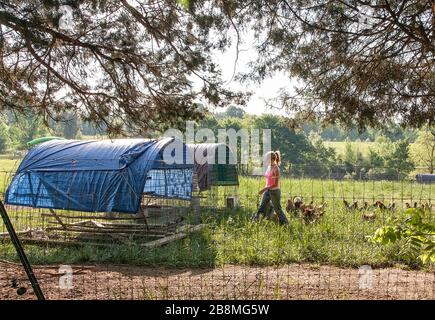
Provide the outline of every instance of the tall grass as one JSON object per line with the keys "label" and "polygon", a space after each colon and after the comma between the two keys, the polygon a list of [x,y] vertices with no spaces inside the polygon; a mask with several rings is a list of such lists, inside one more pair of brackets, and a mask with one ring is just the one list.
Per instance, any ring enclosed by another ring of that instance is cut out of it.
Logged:
{"label": "tall grass", "polygon": [[[161,247],[153,249],[144,248],[134,243],[103,248],[90,246],[72,247],[45,247],[30,245],[25,246],[32,263],[124,263],[142,265],[155,265],[185,267],[207,267],[228,264],[259,265],[277,265],[294,262],[307,262],[345,266],[359,266],[365,264],[376,266],[390,266],[401,262],[417,268],[415,261],[408,261],[400,255],[399,246],[393,245],[385,247],[379,246],[367,241],[366,236],[371,234],[381,224],[380,220],[376,221],[365,221],[357,214],[341,210],[326,213],[322,219],[313,224],[306,224],[298,218],[289,217],[289,226],[280,226],[266,220],[255,223],[250,222],[251,212],[244,210],[205,215],[203,222],[208,225],[205,229],[183,240]],[[3,243],[1,256],[13,259],[16,254],[10,244]]]}

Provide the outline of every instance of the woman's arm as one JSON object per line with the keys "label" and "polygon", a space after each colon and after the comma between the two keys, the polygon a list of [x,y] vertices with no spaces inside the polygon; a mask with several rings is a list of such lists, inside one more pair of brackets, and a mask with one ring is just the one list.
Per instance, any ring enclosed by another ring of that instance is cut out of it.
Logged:
{"label": "woman's arm", "polygon": [[259,195],[262,195],[268,188],[269,187],[265,187],[263,188],[259,191]]}

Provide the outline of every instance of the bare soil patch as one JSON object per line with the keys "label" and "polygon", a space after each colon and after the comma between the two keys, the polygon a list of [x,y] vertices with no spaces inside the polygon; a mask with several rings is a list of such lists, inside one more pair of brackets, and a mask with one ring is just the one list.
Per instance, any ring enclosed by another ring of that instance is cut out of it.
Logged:
{"label": "bare soil patch", "polygon": [[[358,269],[306,264],[293,264],[279,267],[230,266],[203,269],[193,268],[181,268],[145,267],[118,265],[72,265],[73,277],[73,289],[61,289],[59,283],[66,283],[64,273],[59,273],[59,266],[34,266],[34,270],[47,299],[429,299],[434,300],[435,282],[434,272],[410,271],[397,268],[386,268],[369,270],[364,272]],[[9,299],[35,299],[35,296],[21,266],[7,263],[0,263],[0,300]],[[28,289],[20,296],[16,290],[21,287]]]}

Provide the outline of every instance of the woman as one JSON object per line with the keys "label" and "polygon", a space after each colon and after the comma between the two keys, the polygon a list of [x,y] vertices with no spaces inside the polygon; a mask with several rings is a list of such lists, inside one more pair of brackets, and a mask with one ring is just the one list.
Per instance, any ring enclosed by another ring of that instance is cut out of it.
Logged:
{"label": "woman", "polygon": [[288,224],[288,221],[282,209],[281,204],[281,193],[279,183],[280,172],[279,165],[281,161],[281,156],[279,151],[269,151],[265,156],[265,161],[268,166],[265,174],[266,182],[266,186],[258,192],[262,195],[262,199],[259,207],[257,213],[253,216],[253,221],[257,221],[262,213],[266,217],[271,201],[274,209],[277,214],[281,224]]}

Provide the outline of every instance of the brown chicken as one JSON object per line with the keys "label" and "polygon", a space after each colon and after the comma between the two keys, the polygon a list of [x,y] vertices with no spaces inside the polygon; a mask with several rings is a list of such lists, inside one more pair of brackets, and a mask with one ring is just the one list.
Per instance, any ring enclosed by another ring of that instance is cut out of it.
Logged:
{"label": "brown chicken", "polygon": [[292,200],[288,199],[286,208],[287,212],[292,212],[296,217],[300,212],[300,217],[307,223],[313,223],[325,213],[326,202],[320,205],[315,205],[313,200],[308,204],[303,203],[300,197],[296,197]]}
{"label": "brown chicken", "polygon": [[290,214],[290,213],[297,217],[298,214],[298,209],[295,205],[294,201],[293,200],[289,198],[287,201],[286,210],[286,212]]}
{"label": "brown chicken", "polygon": [[358,205],[357,201],[354,201],[351,205],[344,199],[343,198],[343,203],[346,209],[351,211],[356,210],[358,209]]}
{"label": "brown chicken", "polygon": [[386,210],[387,208],[383,202],[379,200],[377,200],[374,204],[373,206],[381,210]]}
{"label": "brown chicken", "polygon": [[317,219],[317,215],[316,214],[315,209],[309,208],[308,207],[304,209],[303,214],[303,218],[306,223],[313,223]]}
{"label": "brown chicken", "polygon": [[295,206],[292,199],[290,197],[287,201],[286,210],[287,213],[293,212],[295,210]]}

